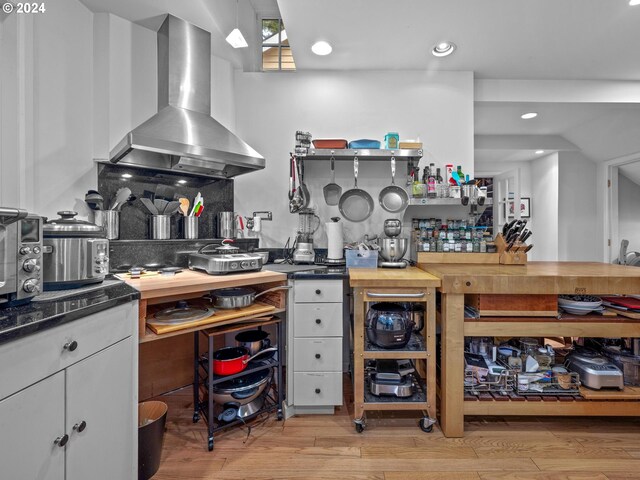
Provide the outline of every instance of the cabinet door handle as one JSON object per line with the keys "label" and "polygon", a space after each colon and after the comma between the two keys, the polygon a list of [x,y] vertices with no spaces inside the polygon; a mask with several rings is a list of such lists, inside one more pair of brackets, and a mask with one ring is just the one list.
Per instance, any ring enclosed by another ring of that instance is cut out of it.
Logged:
{"label": "cabinet door handle", "polygon": [[84,420],[79,423],[77,423],[73,426],[73,430],[77,431],[78,432],[83,432],[86,428],[87,424]]}
{"label": "cabinet door handle", "polygon": [[321,358],[321,354],[317,353],[316,352],[315,357],[316,359],[320,359]]}
{"label": "cabinet door handle", "polygon": [[67,343],[63,345],[63,349],[70,351],[74,351],[77,349],[78,345],[77,341],[73,340],[73,341]]}
{"label": "cabinet door handle", "polygon": [[322,293],[320,289],[316,289],[315,292],[318,296],[319,295]]}
{"label": "cabinet door handle", "polygon": [[381,293],[367,292],[366,294],[367,296],[376,298],[381,297],[387,297],[408,298],[421,298],[426,295],[423,293]]}
{"label": "cabinet door handle", "polygon": [[321,389],[320,388],[316,388],[315,391],[316,394],[320,394],[321,393]]}
{"label": "cabinet door handle", "polygon": [[319,318],[315,320],[315,323],[319,325],[321,324],[321,318],[320,320]]}
{"label": "cabinet door handle", "polygon": [[69,437],[67,434],[63,434],[65,435],[58,437],[54,440],[54,444],[55,444],[60,447],[64,447],[67,443],[69,439]]}

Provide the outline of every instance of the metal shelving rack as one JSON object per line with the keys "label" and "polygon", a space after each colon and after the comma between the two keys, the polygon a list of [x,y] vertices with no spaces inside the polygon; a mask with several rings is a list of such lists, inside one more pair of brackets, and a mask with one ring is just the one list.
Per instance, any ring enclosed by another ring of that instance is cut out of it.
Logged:
{"label": "metal shelving rack", "polygon": [[408,161],[419,160],[423,155],[423,149],[395,149],[391,150],[383,149],[309,149],[304,159],[330,160],[332,157],[336,160],[344,160],[353,161],[355,156],[364,160],[369,160],[390,161],[393,156],[399,160],[410,160]]}
{"label": "metal shelving rack", "polygon": [[[283,419],[282,407],[284,398],[282,360],[284,356],[284,323],[282,318],[277,317],[266,321],[255,321],[236,324],[194,332],[194,381],[193,385],[194,407],[193,422],[197,423],[202,415],[207,423],[208,429],[208,450],[212,451],[214,447],[214,433],[241,424],[264,413],[276,411],[278,421]],[[214,345],[214,338],[219,335],[267,326],[277,324],[277,343],[278,349],[274,358],[252,361],[245,370],[233,375],[220,376],[210,374],[210,367],[213,361]],[[213,401],[212,389],[217,384],[260,371],[273,368],[275,372],[264,391],[265,401],[262,407],[254,413],[243,418],[237,418],[229,422],[223,422],[217,418],[216,411],[223,407]],[[207,352],[200,356],[200,333],[207,338]]]}

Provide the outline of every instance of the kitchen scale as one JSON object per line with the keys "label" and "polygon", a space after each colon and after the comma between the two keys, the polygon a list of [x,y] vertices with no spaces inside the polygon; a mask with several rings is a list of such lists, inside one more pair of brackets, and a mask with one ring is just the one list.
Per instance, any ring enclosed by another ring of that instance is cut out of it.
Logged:
{"label": "kitchen scale", "polygon": [[376,360],[374,371],[369,372],[371,394],[378,396],[394,396],[400,398],[404,398],[411,397],[414,393],[413,377],[412,373],[416,371],[410,360]]}

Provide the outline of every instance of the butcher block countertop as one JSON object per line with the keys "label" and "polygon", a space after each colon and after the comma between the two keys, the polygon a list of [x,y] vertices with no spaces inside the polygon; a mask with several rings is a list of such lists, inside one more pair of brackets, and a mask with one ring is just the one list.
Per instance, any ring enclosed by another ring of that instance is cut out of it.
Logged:
{"label": "butcher block countertop", "polygon": [[286,274],[278,273],[264,270],[258,272],[229,275],[209,275],[205,273],[185,269],[181,272],[173,276],[156,275],[137,279],[123,278],[128,284],[140,292],[142,300],[201,293],[216,289],[231,287],[245,286],[276,282],[286,282],[287,278]]}
{"label": "butcher block countertop", "polygon": [[360,268],[349,268],[350,287],[415,287],[421,288],[428,287],[439,287],[441,282],[437,277],[418,268],[414,267],[400,269],[380,268],[376,269]]}
{"label": "butcher block countertop", "polygon": [[528,294],[637,294],[640,290],[640,268],[602,263],[578,262],[530,262],[526,265],[421,264],[420,268],[442,280],[441,291],[447,293]]}

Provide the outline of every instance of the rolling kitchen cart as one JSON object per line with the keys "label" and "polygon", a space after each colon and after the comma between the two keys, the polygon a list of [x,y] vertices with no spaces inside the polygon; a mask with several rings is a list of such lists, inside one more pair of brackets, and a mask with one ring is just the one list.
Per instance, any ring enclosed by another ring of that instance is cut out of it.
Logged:
{"label": "rolling kitchen cart", "polygon": [[[424,413],[418,425],[424,432],[431,432],[436,421],[436,393],[435,314],[435,288],[441,283],[437,278],[415,267],[405,269],[349,269],[350,282],[354,290],[354,419],[356,432],[361,433],[366,426],[366,411],[375,410],[415,410]],[[366,338],[365,319],[369,304],[376,302],[386,302],[419,303],[424,306],[424,320],[422,330],[418,333],[413,333],[410,342],[402,349],[383,349],[371,344]],[[368,378],[365,372],[365,365],[368,360],[412,360],[416,370],[414,377],[415,393],[409,398],[398,398],[373,395],[370,391]]]}
{"label": "rolling kitchen cart", "polygon": [[[277,317],[263,321],[257,320],[194,332],[194,381],[193,385],[194,407],[193,422],[197,423],[202,413],[208,425],[208,450],[212,451],[214,447],[214,434],[221,430],[245,423],[249,420],[263,413],[276,411],[278,420],[282,420],[283,388],[283,376],[281,359],[284,358],[284,324],[282,318]],[[262,359],[258,358],[250,362],[245,370],[236,374],[223,376],[212,374],[211,370],[214,350],[214,338],[219,335],[251,329],[261,329],[265,326],[274,324],[277,326],[277,354],[271,358],[267,355]],[[264,402],[256,411],[247,413],[243,418],[236,415],[225,418],[225,410],[223,405],[219,405],[214,402],[212,392],[214,386],[224,382],[265,371],[271,368],[272,374],[264,391],[258,398],[264,397]],[[200,335],[204,335],[207,339],[207,352],[200,355]]]}

